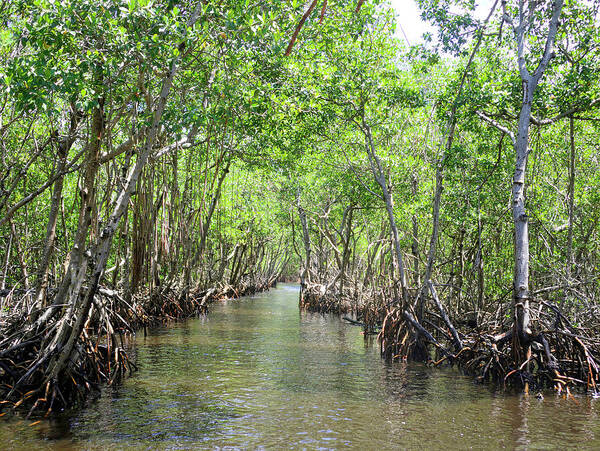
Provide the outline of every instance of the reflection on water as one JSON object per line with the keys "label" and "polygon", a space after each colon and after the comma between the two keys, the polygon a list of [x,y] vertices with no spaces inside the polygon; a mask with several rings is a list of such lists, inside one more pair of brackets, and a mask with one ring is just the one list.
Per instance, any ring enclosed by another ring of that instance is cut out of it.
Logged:
{"label": "reflection on water", "polygon": [[597,401],[587,397],[568,401],[548,394],[545,400],[509,395],[479,385],[455,371],[434,369],[412,364],[387,364],[379,358],[377,346],[365,344],[359,328],[341,322],[338,317],[299,313],[297,307],[298,287],[285,285],[267,293],[214,306],[210,316],[155,331],[145,338],[137,337],[134,351],[140,371],[116,390],[106,390],[102,397],[84,409],[30,426],[31,421],[17,420],[0,423],[0,442],[3,448],[107,449],[274,448],[338,448],[387,449],[408,448],[449,449],[471,447],[476,449],[517,448],[552,449],[563,443],[570,447],[600,448],[600,426]]}

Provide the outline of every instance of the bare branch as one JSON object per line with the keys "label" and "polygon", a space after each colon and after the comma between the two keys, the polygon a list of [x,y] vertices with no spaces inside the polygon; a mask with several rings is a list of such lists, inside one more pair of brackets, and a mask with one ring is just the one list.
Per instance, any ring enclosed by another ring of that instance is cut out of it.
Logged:
{"label": "bare branch", "polygon": [[549,125],[557,122],[560,120],[578,113],[582,112],[587,111],[595,107],[600,105],[600,98],[596,98],[586,105],[574,107],[570,109],[551,118],[539,120],[533,116],[531,118],[531,122],[536,125]]}
{"label": "bare branch", "polygon": [[514,133],[510,131],[507,127],[503,126],[493,119],[489,117],[483,113],[479,111],[476,111],[476,114],[482,119],[486,122],[493,126],[510,137],[513,144],[516,142],[515,138]]}

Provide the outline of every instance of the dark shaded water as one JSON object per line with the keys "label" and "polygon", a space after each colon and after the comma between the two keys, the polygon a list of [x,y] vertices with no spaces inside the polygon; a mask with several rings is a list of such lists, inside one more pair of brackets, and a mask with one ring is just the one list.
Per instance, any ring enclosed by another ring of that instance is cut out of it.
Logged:
{"label": "dark shaded water", "polygon": [[212,449],[301,448],[414,449],[511,449],[600,448],[600,401],[585,396],[570,401],[550,394],[542,401],[532,397],[508,395],[480,385],[454,371],[403,363],[387,364],[379,358],[377,346],[365,343],[360,328],[348,325],[335,316],[298,313],[298,287],[284,285],[267,293],[213,306],[209,318],[194,320],[155,331],[146,338],[138,337],[134,344],[140,371],[115,390],[107,390],[100,399],[82,410],[33,425],[27,420],[0,421],[0,448],[5,449]]}

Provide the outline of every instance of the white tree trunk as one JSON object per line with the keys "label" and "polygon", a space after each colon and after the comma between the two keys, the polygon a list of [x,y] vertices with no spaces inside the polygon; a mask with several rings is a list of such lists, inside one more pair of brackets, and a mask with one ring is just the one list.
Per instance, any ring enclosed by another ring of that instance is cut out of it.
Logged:
{"label": "white tree trunk", "polygon": [[512,135],[516,158],[512,192],[512,208],[515,231],[514,240],[514,250],[513,303],[516,331],[522,337],[530,334],[529,277],[529,249],[528,218],[525,206],[525,181],[528,153],[529,127],[531,120],[531,111],[535,90],[548,65],[553,54],[553,48],[558,28],[558,23],[564,0],[554,0],[544,52],[534,72],[530,73],[527,67],[525,51],[527,38],[526,33],[533,25],[534,11],[538,5],[534,2],[527,3],[523,0],[519,0],[519,6],[518,23],[514,24],[510,17],[505,3],[503,3],[504,15],[504,20],[512,24],[517,44],[517,60],[523,91],[523,96],[519,115],[517,135]]}
{"label": "white tree trunk", "polygon": [[514,299],[514,311],[518,332],[530,333],[529,324],[530,319],[529,306],[529,249],[528,218],[525,206],[525,179],[528,151],[529,128],[531,113],[531,104],[533,96],[533,88],[529,83],[523,82],[524,95],[519,120],[518,133],[516,137],[514,146],[516,157],[512,191],[512,198],[513,204],[512,209],[515,232],[514,239],[514,275],[513,279]]}

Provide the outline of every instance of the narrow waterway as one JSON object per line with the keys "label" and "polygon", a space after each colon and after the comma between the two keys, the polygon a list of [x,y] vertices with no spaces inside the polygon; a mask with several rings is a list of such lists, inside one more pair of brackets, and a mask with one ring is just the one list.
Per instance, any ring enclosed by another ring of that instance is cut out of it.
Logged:
{"label": "narrow waterway", "polygon": [[214,305],[209,316],[153,331],[146,337],[136,337],[133,353],[141,370],[117,389],[105,391],[101,398],[83,409],[32,425],[32,421],[15,419],[0,423],[0,441],[3,449],[254,449],[258,448],[331,449],[347,448],[368,449],[447,449],[468,448],[481,449],[516,448],[553,449],[562,445],[571,448],[600,448],[600,401],[585,396],[569,401],[549,393],[544,400],[507,394],[476,383],[452,370],[431,369],[421,365],[399,363],[389,364],[380,359],[376,343],[365,343],[360,328],[346,324],[335,316],[301,313],[297,309],[298,287],[284,284],[267,293]]}

